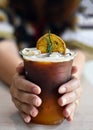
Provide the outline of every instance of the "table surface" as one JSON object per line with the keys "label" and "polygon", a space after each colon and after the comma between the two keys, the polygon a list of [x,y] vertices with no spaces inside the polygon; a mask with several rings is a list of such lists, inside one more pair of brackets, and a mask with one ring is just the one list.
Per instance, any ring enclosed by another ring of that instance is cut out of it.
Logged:
{"label": "table surface", "polygon": [[[41,125],[34,124],[30,123],[31,124],[25,124],[20,115],[18,111],[11,100],[11,95],[10,97],[9,89],[6,85],[1,82],[0,83],[0,130],[53,130],[51,129],[56,130],[93,130],[93,101],[92,103],[93,95],[93,84],[90,83],[85,76],[84,73],[82,74],[81,83],[83,87],[83,93],[81,97],[80,104],[75,114],[74,119],[72,122],[67,122],[69,121],[64,120],[64,122],[58,125],[51,126]],[[86,62],[87,64],[88,60],[92,60],[93,60],[93,53],[92,56],[88,55],[88,59]]]}

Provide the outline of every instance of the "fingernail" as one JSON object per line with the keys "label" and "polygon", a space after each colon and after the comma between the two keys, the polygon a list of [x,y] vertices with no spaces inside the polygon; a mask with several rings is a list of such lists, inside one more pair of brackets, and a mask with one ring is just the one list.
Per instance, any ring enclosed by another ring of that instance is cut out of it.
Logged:
{"label": "fingernail", "polygon": [[66,117],[69,117],[71,113],[70,109],[69,111],[68,109],[65,114]]}
{"label": "fingernail", "polygon": [[32,117],[36,117],[38,113],[38,111],[30,111],[30,113]]}
{"label": "fingernail", "polygon": [[32,117],[28,116],[24,118],[24,121],[27,123],[29,123],[31,119],[31,118]]}
{"label": "fingernail", "polygon": [[34,93],[39,94],[40,94],[40,90],[34,87],[32,90]]}
{"label": "fingernail", "polygon": [[35,103],[35,106],[39,107],[41,103],[39,102],[41,101],[34,98],[32,101],[34,105]]}
{"label": "fingernail", "polygon": [[65,99],[67,98],[63,98],[62,101],[62,106],[64,106],[65,105],[67,100]]}
{"label": "fingernail", "polygon": [[66,92],[66,87],[61,87],[59,90],[60,95],[61,94]]}
{"label": "fingernail", "polygon": [[35,94],[36,93],[38,92],[37,89],[37,88],[32,88],[32,90]]}

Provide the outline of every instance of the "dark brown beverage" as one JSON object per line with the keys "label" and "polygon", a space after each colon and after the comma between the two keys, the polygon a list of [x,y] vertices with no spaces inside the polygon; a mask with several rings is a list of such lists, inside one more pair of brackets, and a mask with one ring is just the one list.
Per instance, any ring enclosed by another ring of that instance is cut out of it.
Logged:
{"label": "dark brown beverage", "polygon": [[41,94],[38,96],[40,96],[42,100],[42,104],[41,105],[38,109],[39,111],[38,115],[34,118],[32,118],[32,120],[34,123],[45,124],[56,124],[61,123],[64,119],[64,117],[62,113],[63,108],[59,106],[58,102],[58,98],[63,95],[58,94],[58,90],[59,86],[70,80],[71,76],[72,63],[73,59],[72,59],[65,61],[57,61],[53,62],[45,60],[44,61],[40,60],[41,61],[37,60],[36,61],[34,60],[28,59],[24,57],[24,62],[26,78],[30,81],[35,83],[36,84],[40,86],[41,90]]}
{"label": "dark brown beverage", "polygon": [[67,53],[71,51],[66,51],[66,54],[64,55],[61,54],[57,52],[57,53],[54,52],[50,54],[46,53],[47,54],[41,54],[36,48],[28,49],[27,48],[22,51],[23,58],[24,60],[25,74],[27,79],[32,82],[40,86],[41,90],[41,94],[39,95],[42,100],[42,103],[40,107],[38,107],[39,112],[37,116],[36,117],[32,117],[32,122],[42,124],[56,124],[60,123],[64,120],[63,111],[63,107],[60,107],[58,103],[58,98],[63,95],[58,94],[58,88],[63,84],[70,80],[71,76],[71,72],[73,59],[75,55],[75,53],[71,52],[72,53]]}

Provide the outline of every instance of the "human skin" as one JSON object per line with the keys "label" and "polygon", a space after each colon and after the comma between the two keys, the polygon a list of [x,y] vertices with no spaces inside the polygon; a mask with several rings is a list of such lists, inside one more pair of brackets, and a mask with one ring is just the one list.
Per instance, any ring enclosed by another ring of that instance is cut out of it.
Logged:
{"label": "human skin", "polygon": [[[13,102],[20,112],[25,122],[28,123],[31,121],[31,117],[35,117],[38,113],[38,106],[40,106],[42,102],[42,100],[40,99],[38,94],[42,93],[40,87],[33,83],[25,79],[24,74],[23,76],[24,66],[23,62],[18,53],[18,49],[15,42],[11,41],[2,41],[0,44],[0,57],[1,55],[0,62],[0,79],[2,79],[9,87],[10,85],[10,91]],[[69,121],[73,120],[74,115],[76,108],[77,108],[79,99],[80,99],[81,93],[82,88],[80,82],[80,78],[82,70],[83,65],[85,61],[85,57],[83,53],[81,51],[77,51],[78,53],[74,60],[73,64],[72,73],[72,77],[70,81],[65,84],[64,84],[61,86],[59,86],[58,92],[63,95],[58,100],[59,105],[63,107],[64,106],[65,106],[63,112],[64,115],[67,120]]]}
{"label": "human skin", "polygon": [[[23,73],[24,65],[23,67],[23,62],[18,53],[18,49],[15,42],[13,41],[7,40],[0,42],[0,79],[4,81],[10,88],[11,96],[14,103],[20,112],[25,122],[28,123],[31,121],[31,117],[33,116],[33,117],[37,115],[38,113],[38,106],[40,106],[42,102],[38,95],[41,91],[40,87],[31,82],[27,81],[24,76]],[[84,55],[82,52],[78,51],[78,54],[76,58],[74,59],[72,73],[72,79],[68,82],[65,84],[61,86],[59,86],[58,92],[63,95],[59,98],[58,102],[60,106],[65,106],[64,109],[63,113],[67,120],[72,120],[74,115],[74,113],[77,107],[78,101],[80,97],[81,93],[81,90],[80,77],[83,65],[85,60]],[[57,20],[56,23],[61,24],[65,21],[62,20],[69,21],[69,17],[71,21],[71,16],[73,13],[77,8],[78,2],[80,0],[71,0],[69,4],[68,3],[67,5],[66,12],[64,13],[59,13],[59,15],[57,15],[57,17],[52,18],[52,22],[53,21]],[[36,12],[36,8],[37,10],[38,24],[41,23],[42,19],[44,19],[44,5],[46,5],[45,0],[39,0],[41,1],[35,0],[34,1],[33,6]],[[68,9],[68,4],[69,6],[70,8]],[[71,2],[71,7],[70,5]]]}

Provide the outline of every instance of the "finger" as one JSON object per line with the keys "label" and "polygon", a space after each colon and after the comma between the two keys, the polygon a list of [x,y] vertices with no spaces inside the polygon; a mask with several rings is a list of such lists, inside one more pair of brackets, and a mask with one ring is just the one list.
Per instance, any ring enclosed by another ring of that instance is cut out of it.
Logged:
{"label": "finger", "polygon": [[27,92],[36,94],[40,94],[41,92],[41,90],[39,86],[27,80],[22,76],[19,76],[17,73],[13,78],[13,82],[14,80],[13,84],[17,89]]}
{"label": "finger", "polygon": [[38,109],[37,108],[33,106],[31,110],[30,109],[30,114],[32,117],[36,117],[38,114]]}
{"label": "finger", "polygon": [[21,102],[15,98],[12,98],[12,100],[17,108],[18,108],[19,111],[24,113],[28,115],[30,114],[30,109],[29,105]]}
{"label": "finger", "polygon": [[74,113],[73,111],[70,116],[67,118],[65,118],[69,121],[73,121]]}
{"label": "finger", "polygon": [[61,86],[60,86],[58,90],[59,94],[67,93],[72,91],[78,88],[79,86],[80,88],[80,80],[76,79],[78,78],[73,77],[70,81],[66,83]]}
{"label": "finger", "polygon": [[25,112],[20,112],[21,116],[23,119],[25,123],[30,123],[31,121],[31,116],[24,113]]}
{"label": "finger", "polygon": [[31,115],[33,117],[37,116],[38,112],[37,107],[36,109],[33,105],[29,105],[21,102],[14,98],[13,97],[13,102],[14,102],[16,106],[19,110],[20,111],[23,113],[25,113],[27,115]]}
{"label": "finger", "polygon": [[12,96],[21,102],[25,103],[36,106],[37,107],[39,107],[41,105],[42,101],[37,95],[28,93],[21,91],[20,91],[16,89],[15,90],[13,89],[11,93],[12,93]]}
{"label": "finger", "polygon": [[[79,104],[79,100],[76,100],[76,102],[70,105],[72,105],[71,108],[72,106],[72,111],[70,110],[71,111],[70,114],[69,113],[66,119],[69,121],[72,121],[73,120],[76,109]],[[74,106],[73,107],[73,105],[74,105]],[[69,109],[70,109],[70,108],[69,107]]]}
{"label": "finger", "polygon": [[74,112],[76,108],[76,104],[75,103],[71,103],[69,104],[64,108],[63,113],[63,114],[65,117],[66,118],[70,117],[71,113],[73,113]]}
{"label": "finger", "polygon": [[72,92],[68,93],[65,94],[58,99],[58,102],[60,106],[64,106],[75,101],[76,100],[80,98],[81,94],[82,90],[81,92],[81,87]]}

